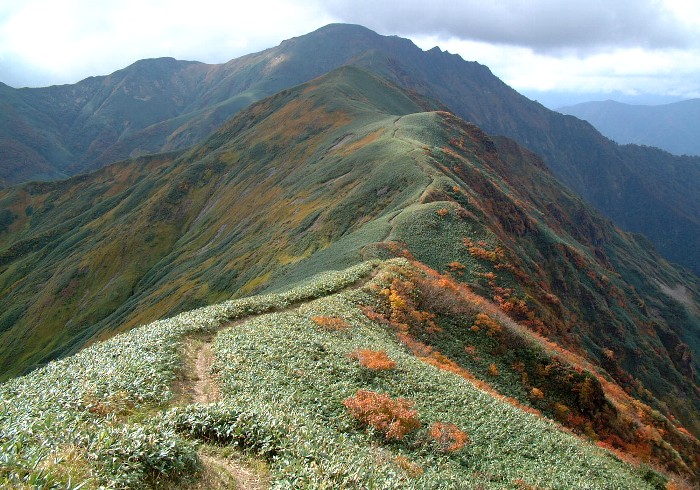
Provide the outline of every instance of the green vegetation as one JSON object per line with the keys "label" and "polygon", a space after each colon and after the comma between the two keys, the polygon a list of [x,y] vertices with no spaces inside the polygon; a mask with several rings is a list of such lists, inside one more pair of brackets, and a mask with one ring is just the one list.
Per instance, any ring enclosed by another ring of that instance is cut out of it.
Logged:
{"label": "green vegetation", "polygon": [[[268,461],[272,488],[328,488],[386,487],[399,488],[522,488],[523,484],[562,488],[656,488],[644,479],[644,473],[558,429],[554,424],[523,412],[483,392],[456,375],[428,366],[406,351],[388,329],[366,317],[357,306],[372,300],[372,289],[339,291],[366,276],[378,265],[369,262],[345,271],[322,275],[287,293],[247,298],[189,312],[139,328],[86,348],[81,353],[1,385],[0,396],[4,409],[0,415],[0,440],[3,457],[0,484],[16,486],[142,488],[175,484],[182,479],[196,479],[201,465],[197,444],[230,446]],[[221,402],[205,405],[197,403],[168,408],[173,399],[172,384],[180,367],[179,349],[185,336],[215,331],[233,320],[314,299],[285,312],[263,314],[221,331],[216,338],[214,372],[221,388]],[[362,388],[413,400],[422,427],[398,441],[386,441],[377,433],[355,423],[342,402]],[[454,425],[469,436],[470,444],[448,451],[432,442],[429,427],[435,422]],[[382,351],[397,363],[392,369],[369,373],[348,354],[359,349]],[[344,318],[344,329],[328,329],[312,319],[331,315]]]}
{"label": "green vegetation", "polygon": [[[700,199],[696,190],[700,185],[698,157],[677,157],[655,149],[631,145],[619,146],[603,137],[584,122],[553,112],[517,93],[492,74],[487,67],[434,48],[425,52],[406,39],[379,35],[361,26],[333,24],[264,51],[242,57],[222,65],[208,65],[165,58],[139,61],[106,77],[92,77],[73,85],[17,90],[4,85],[0,89],[0,101],[5,109],[0,114],[0,153],[5,157],[0,164],[0,186],[36,179],[59,179],[134,156],[181,149],[197,144],[250,104],[348,65],[364,68],[395,83],[412,94],[423,110],[446,108],[490,133],[508,136],[540,154],[559,179],[613,219],[622,229],[646,234],[666,258],[700,273],[700,256],[696,244],[700,242]],[[402,113],[391,103],[381,108],[397,115]]]}
{"label": "green vegetation", "polygon": [[137,488],[195,473],[199,466],[194,446],[162,423],[159,413],[173,400],[172,385],[181,366],[181,342],[185,336],[214,331],[225,322],[285,307],[342,289],[365,277],[376,265],[372,263],[364,263],[351,269],[319,275],[312,281],[281,294],[254,297],[225,303],[189,312],[139,328],[104,342],[97,343],[64,360],[53,362],[27,376],[0,385],[0,464],[0,486],[9,485],[46,488],[80,485],[86,482],[93,487],[99,484],[120,488]]}
{"label": "green vegetation", "polygon": [[[260,292],[280,293],[296,283],[299,301],[337,290],[306,292],[307,279],[320,272],[403,255],[413,265],[347,301],[362,304],[368,316],[385,326],[391,345],[376,339],[350,349],[351,361],[318,353],[318,363],[339,371],[345,361],[360,373],[334,395],[337,402],[323,417],[346,415],[344,402],[366,388],[373,392],[352,408],[348,429],[367,435],[366,426],[394,434],[390,413],[398,413],[410,428],[414,409],[425,424],[394,444],[408,444],[399,468],[417,475],[425,464],[411,462],[425,451],[449,467],[479,445],[466,420],[432,417],[442,409],[376,382],[404,373],[410,355],[474,383],[497,398],[507,396],[519,411],[539,411],[594,442],[670,472],[697,479],[700,393],[697,388],[700,319],[698,279],[664,262],[643,240],[623,233],[558,184],[538,157],[505,138],[492,138],[452,114],[443,111],[423,112],[429,103],[365,71],[346,66],[309,83],[283,91],[248,108],[199,145],[182,152],[142,157],[62,182],[27,184],[0,192],[0,202],[13,216],[0,240],[0,371],[6,379],[29,371],[135,327],[210,304],[247,305],[252,309],[225,313],[231,319],[290,306],[291,295],[271,296],[231,303],[225,302]],[[193,472],[192,450],[176,424],[161,433],[158,411],[170,395],[138,398],[88,387],[99,395],[96,412],[118,413],[119,430],[137,430],[136,440],[151,440],[152,429],[170,440],[180,465],[153,477],[150,447],[119,446],[120,454],[137,453],[131,479],[156,479]],[[292,340],[309,322],[342,337],[359,312],[349,309],[313,313],[286,334]],[[275,457],[285,439],[274,431],[264,447],[253,445],[275,478],[281,478]],[[102,446],[67,442],[70,455],[101,454]],[[222,405],[231,394],[222,378],[219,420],[239,411]],[[208,345],[208,333],[194,326],[186,345]],[[89,459],[84,469],[101,481],[112,472]],[[462,432],[473,441],[458,452],[437,450],[463,441]],[[389,359],[360,360],[362,351],[384,352]],[[185,333],[168,333],[170,356]],[[287,354],[275,352],[280,370],[295,377],[284,365]],[[102,439],[120,441],[122,432],[107,432]],[[290,453],[290,464],[304,467],[296,453]],[[299,478],[310,478],[311,468],[303,468]],[[165,380],[174,367],[165,361]],[[380,414],[362,412],[375,404]],[[254,427],[258,416],[245,411]],[[335,424],[324,429],[334,439]],[[279,314],[280,323],[297,317]],[[382,363],[394,369],[369,369]],[[416,438],[433,441],[421,446]]]}

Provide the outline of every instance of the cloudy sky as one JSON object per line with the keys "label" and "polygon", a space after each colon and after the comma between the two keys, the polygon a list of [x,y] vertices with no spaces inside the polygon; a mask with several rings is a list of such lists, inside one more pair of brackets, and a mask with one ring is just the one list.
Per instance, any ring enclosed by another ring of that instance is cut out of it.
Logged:
{"label": "cloudy sky", "polygon": [[0,7],[0,81],[15,87],[71,83],[91,75],[107,74],[143,58],[166,56],[217,63],[279,44],[282,40],[306,33],[331,22],[360,23],[382,34],[394,34],[410,38],[424,50],[436,46],[489,66],[496,75],[521,92],[548,105],[605,98],[650,103],[700,97],[700,2],[696,0],[461,0],[446,1],[318,0],[261,0],[251,1],[187,0],[2,0]]}

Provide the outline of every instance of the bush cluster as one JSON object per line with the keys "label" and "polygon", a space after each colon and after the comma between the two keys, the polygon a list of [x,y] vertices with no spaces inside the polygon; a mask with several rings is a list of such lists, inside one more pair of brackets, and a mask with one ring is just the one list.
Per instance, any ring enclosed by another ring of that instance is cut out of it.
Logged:
{"label": "bush cluster", "polygon": [[386,394],[382,394],[360,388],[353,397],[346,398],[343,403],[351,415],[362,424],[371,427],[383,435],[387,440],[401,440],[407,434],[420,428],[421,424],[416,410],[412,409],[413,401],[401,398],[393,399]]}
{"label": "bush cluster", "polygon": [[368,349],[359,349],[350,353],[350,357],[358,360],[359,365],[371,371],[385,371],[394,369],[396,366],[396,362],[389,357],[385,351],[375,351]]}

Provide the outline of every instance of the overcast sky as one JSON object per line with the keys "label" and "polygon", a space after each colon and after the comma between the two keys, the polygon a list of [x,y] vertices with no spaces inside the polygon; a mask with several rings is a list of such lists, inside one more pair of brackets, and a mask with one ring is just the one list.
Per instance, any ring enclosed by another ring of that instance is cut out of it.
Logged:
{"label": "overcast sky", "polygon": [[106,75],[139,59],[164,56],[217,63],[279,44],[282,40],[309,32],[331,22],[360,23],[382,34],[394,34],[410,38],[424,50],[436,46],[489,66],[496,75],[521,92],[555,106],[558,94],[566,101],[637,96],[636,100],[645,101],[700,97],[700,0],[516,0],[392,1],[370,0],[269,0],[244,1],[190,0],[2,0],[0,7],[0,81],[15,87],[72,83],[91,75]]}

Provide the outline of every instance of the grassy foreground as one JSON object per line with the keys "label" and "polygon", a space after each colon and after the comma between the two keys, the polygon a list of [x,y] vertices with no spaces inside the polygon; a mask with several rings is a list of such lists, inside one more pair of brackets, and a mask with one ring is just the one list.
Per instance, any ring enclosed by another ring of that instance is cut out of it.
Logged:
{"label": "grassy foreground", "polygon": [[[610,454],[561,430],[556,424],[523,411],[480,390],[461,377],[428,365],[412,355],[386,326],[369,319],[359,306],[375,302],[370,273],[378,268],[386,271],[387,263],[368,262],[343,271],[323,274],[285,293],[246,298],[188,312],[131,331],[0,386],[0,487],[18,488],[168,488],[178,482],[197,479],[203,465],[197,450],[200,444],[237,448],[268,462],[272,488],[662,488],[666,481],[656,474],[623,463]],[[185,403],[172,392],[178,371],[182,369],[182,343],[189,336],[215,332],[213,372],[221,390],[218,403]],[[409,411],[421,426],[395,439],[352,418],[344,402],[360,390],[367,390],[414,402]],[[435,422],[469,436],[464,446],[452,449],[453,438],[435,436]],[[389,362],[381,369],[357,356],[358,351],[384,352]],[[399,259],[390,261],[393,271],[409,265]],[[370,283],[361,287],[356,284],[365,277]]]}

